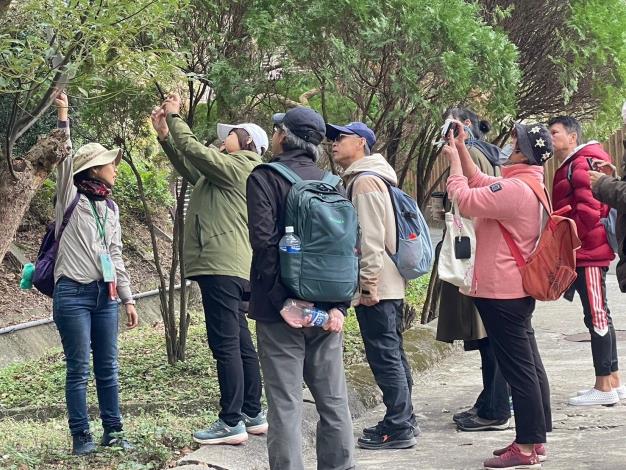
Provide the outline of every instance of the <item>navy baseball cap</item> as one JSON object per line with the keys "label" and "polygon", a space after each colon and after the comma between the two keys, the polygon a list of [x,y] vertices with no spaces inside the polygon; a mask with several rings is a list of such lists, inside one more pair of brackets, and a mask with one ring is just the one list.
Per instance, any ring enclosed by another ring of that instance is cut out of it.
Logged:
{"label": "navy baseball cap", "polygon": [[367,125],[362,122],[352,122],[344,126],[329,124],[326,125],[326,136],[331,140],[336,140],[340,134],[353,134],[366,139],[366,141],[370,149],[373,147],[376,142],[376,137],[374,133]]}
{"label": "navy baseball cap", "polygon": [[310,108],[304,107],[297,107],[291,109],[285,113],[278,113],[273,115],[272,119],[275,124],[282,124],[294,134],[302,139],[315,145],[319,145],[325,136],[326,126],[322,116]]}

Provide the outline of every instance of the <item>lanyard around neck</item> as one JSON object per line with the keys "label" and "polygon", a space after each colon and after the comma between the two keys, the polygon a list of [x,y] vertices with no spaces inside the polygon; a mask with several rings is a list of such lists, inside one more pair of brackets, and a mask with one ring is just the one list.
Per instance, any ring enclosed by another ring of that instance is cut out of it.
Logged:
{"label": "lanyard around neck", "polygon": [[102,243],[106,249],[106,224],[108,216],[108,206],[105,205],[105,213],[103,221],[99,215],[94,202],[90,200],[90,204],[94,218],[96,222],[96,227]]}

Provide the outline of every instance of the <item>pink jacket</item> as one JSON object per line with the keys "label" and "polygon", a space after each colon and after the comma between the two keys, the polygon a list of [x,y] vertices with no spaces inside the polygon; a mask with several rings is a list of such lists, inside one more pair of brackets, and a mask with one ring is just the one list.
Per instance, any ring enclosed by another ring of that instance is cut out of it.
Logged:
{"label": "pink jacket", "polygon": [[449,176],[447,183],[447,190],[451,197],[457,201],[462,215],[473,219],[476,233],[476,249],[473,284],[468,294],[473,297],[496,299],[513,299],[525,297],[529,295],[524,291],[520,272],[502,235],[498,221],[511,233],[526,260],[536,246],[541,230],[542,207],[531,189],[516,176],[532,177],[543,183],[543,167],[524,164],[516,164],[502,168],[502,177],[491,177],[477,170],[474,176],[469,179],[460,175]]}

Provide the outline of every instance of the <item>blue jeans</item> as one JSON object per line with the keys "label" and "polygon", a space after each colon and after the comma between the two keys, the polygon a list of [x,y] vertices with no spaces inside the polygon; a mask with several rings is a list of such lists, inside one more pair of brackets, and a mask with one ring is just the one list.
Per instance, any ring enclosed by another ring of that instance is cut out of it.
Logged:
{"label": "blue jeans", "polygon": [[87,402],[87,384],[90,372],[90,354],[93,350],[93,365],[101,419],[104,428],[117,431],[122,428],[119,404],[117,349],[118,323],[118,303],[109,299],[107,285],[101,280],[84,285],[63,276],[57,283],[54,290],[53,305],[53,317],[61,338],[66,360],[66,401],[70,431],[74,435],[89,429]]}

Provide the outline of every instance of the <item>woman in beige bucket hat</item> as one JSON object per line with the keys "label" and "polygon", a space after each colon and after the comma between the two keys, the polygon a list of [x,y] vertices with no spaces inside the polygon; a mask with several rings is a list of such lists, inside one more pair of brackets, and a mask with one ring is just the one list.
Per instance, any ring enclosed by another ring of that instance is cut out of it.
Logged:
{"label": "woman in beige bucket hat", "polygon": [[[73,440],[73,453],[79,456],[93,452],[96,448],[90,430],[86,396],[90,367],[90,356],[93,351],[93,365],[101,419],[104,430],[101,445],[129,448],[130,444],[121,437],[122,423],[119,404],[118,361],[117,339],[119,322],[118,297],[124,305],[128,319],[127,327],[133,328],[139,323],[131,292],[130,282],[122,257],[121,232],[118,207],[110,198],[121,157],[120,149],[109,150],[97,143],[89,143],[79,148],[73,157],[69,157],[58,166],[56,204],[56,235],[60,240],[54,271],[53,317],[62,341],[67,366],[65,390],[69,425]],[[69,137],[68,102],[66,94],[59,94],[56,100],[58,111],[58,127],[66,129]],[[61,234],[62,222],[65,218],[66,225]]]}

